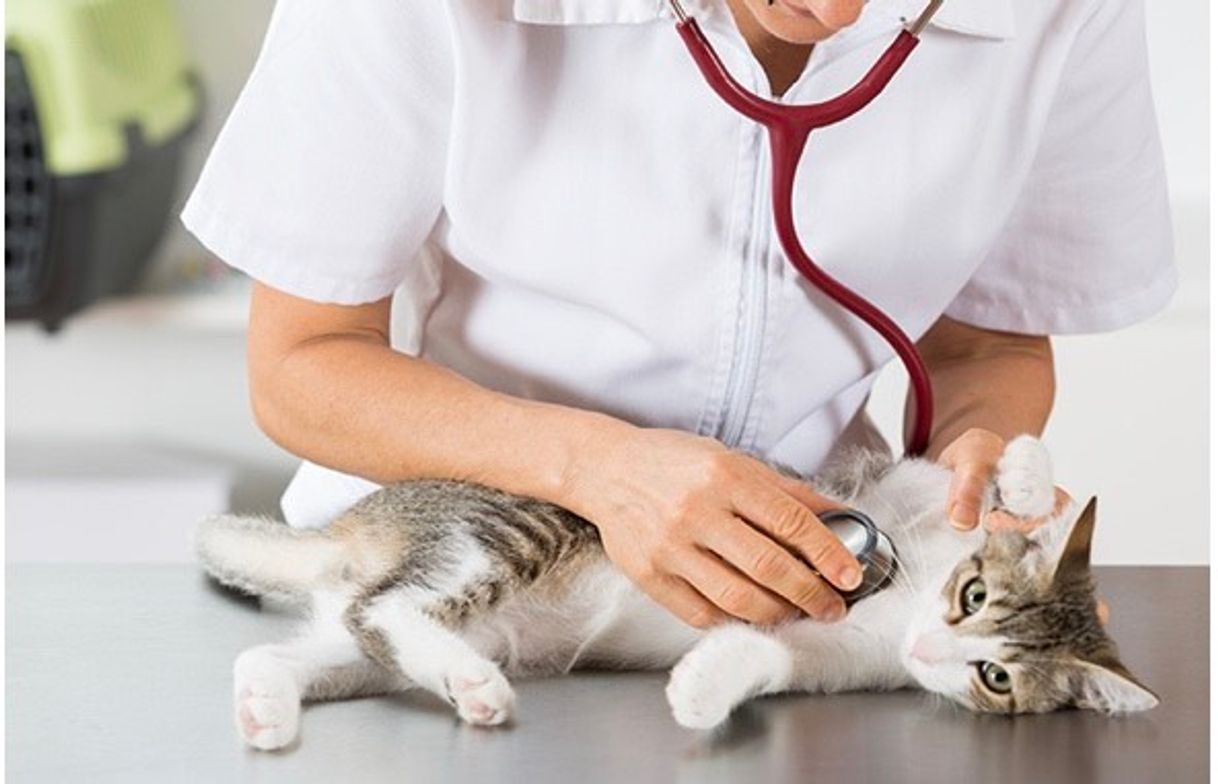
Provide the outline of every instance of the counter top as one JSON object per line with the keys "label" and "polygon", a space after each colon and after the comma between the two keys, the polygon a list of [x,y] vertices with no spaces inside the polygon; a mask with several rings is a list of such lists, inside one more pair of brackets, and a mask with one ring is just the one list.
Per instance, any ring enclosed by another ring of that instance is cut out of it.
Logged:
{"label": "counter top", "polygon": [[663,694],[665,673],[581,673],[567,678],[518,683],[520,717],[510,729],[483,730],[458,724],[448,706],[423,693],[305,707],[301,742],[284,752],[269,754],[243,748],[231,723],[230,667],[240,649],[286,636],[293,619],[226,592],[188,565],[9,565],[7,577],[7,775],[12,782],[380,782],[628,782],[953,782],[1188,782],[1208,780],[1209,728],[1208,567],[1110,567],[1097,569],[1101,594],[1113,608],[1112,628],[1127,665],[1163,698],[1159,709],[1115,720],[1080,711],[1018,718],[973,715],[920,692],[767,698],[745,706],[716,735],[684,731],[671,720]]}

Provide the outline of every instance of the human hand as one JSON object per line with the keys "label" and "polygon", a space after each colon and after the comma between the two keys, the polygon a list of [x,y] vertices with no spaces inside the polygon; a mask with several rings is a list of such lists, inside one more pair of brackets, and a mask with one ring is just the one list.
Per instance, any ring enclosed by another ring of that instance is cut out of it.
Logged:
{"label": "human hand", "polygon": [[816,514],[838,506],[797,479],[783,476],[754,458],[732,451],[715,440],[673,430],[643,429],[615,423],[589,436],[567,482],[566,505],[598,526],[607,556],[647,594],[690,625],[704,628],[732,617],[758,624],[775,624],[803,612],[821,620],[836,620],[845,615],[845,602],[830,584],[847,591],[861,584],[860,565],[835,535],[818,521]]}
{"label": "human hand", "polygon": [[938,461],[953,471],[949,486],[947,504],[948,518],[951,525],[959,530],[972,530],[980,523],[986,491],[993,478],[1006,444],[1005,439],[991,431],[979,428],[971,428],[959,436],[946,447],[939,456]]}

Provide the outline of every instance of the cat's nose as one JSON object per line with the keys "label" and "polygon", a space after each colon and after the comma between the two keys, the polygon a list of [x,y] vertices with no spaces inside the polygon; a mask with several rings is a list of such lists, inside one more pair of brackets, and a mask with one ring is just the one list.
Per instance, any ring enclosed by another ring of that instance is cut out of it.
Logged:
{"label": "cat's nose", "polygon": [[955,648],[950,638],[941,633],[927,633],[921,635],[915,640],[910,653],[913,658],[927,664],[936,664],[951,658]]}

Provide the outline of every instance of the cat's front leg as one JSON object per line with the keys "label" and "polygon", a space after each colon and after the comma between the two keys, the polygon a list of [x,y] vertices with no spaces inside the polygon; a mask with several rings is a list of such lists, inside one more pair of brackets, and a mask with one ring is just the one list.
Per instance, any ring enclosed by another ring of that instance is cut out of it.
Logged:
{"label": "cat's front leg", "polygon": [[[792,674],[788,688],[793,691],[825,694],[852,691],[881,691],[901,688],[912,684],[912,679],[900,662],[899,651],[899,633],[893,632],[890,620],[877,617],[873,611],[863,625],[849,619],[829,625],[806,619],[783,626],[777,633],[793,653]],[[857,607],[851,613],[859,613],[865,608]],[[875,597],[872,601],[881,600],[885,597]]]}
{"label": "cat's front leg", "polygon": [[1010,441],[1006,446],[997,466],[995,477],[998,507],[1018,518],[1034,519],[1049,515],[1054,509],[1056,493],[1050,456],[1043,442],[1031,435],[1022,435]]}
{"label": "cat's front leg", "polygon": [[690,729],[709,729],[723,722],[738,705],[756,695],[779,692],[788,689],[792,673],[793,657],[791,650],[771,633],[741,624],[730,624],[718,628],[708,634],[676,664],[672,672],[666,692],[674,717],[679,724]]}
{"label": "cat's front leg", "polygon": [[680,725],[695,729],[709,729],[724,721],[735,707],[752,697],[786,691],[829,693],[854,690],[889,690],[911,685],[911,678],[899,662],[896,644],[878,630],[844,622],[825,624],[807,619],[766,630],[735,624],[722,627],[710,633],[675,666],[666,692],[675,717]]}

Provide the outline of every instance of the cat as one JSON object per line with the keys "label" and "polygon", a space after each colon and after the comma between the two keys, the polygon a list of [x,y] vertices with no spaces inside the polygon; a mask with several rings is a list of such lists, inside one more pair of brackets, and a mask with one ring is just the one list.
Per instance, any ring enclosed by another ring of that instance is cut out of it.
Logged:
{"label": "cat", "polygon": [[1024,435],[1008,443],[989,492],[990,505],[1021,517],[1050,517],[1032,533],[954,530],[944,511],[950,471],[933,462],[860,452],[840,461],[811,482],[817,490],[872,517],[894,542],[899,566],[889,587],[854,604],[845,619],[832,625],[804,618],[767,629],[733,622],[702,630],[687,626],[635,588],[605,557],[594,526],[560,506],[453,479],[408,481],[380,488],[321,530],[299,530],[270,519],[224,515],[201,522],[195,539],[204,569],[222,583],[257,595],[309,602],[311,618],[295,640],[250,648],[236,657],[234,676],[236,724],[243,741],[258,749],[280,749],[297,738],[302,703],[422,688],[450,701],[463,721],[477,725],[501,725],[514,715],[515,695],[505,675],[554,675],[589,666],[637,669],[672,668],[666,692],[676,722],[691,729],[712,729],[751,696],[781,692],[831,692],[922,687],[975,711],[1011,714],[1077,707],[1113,714],[1150,709],[1159,699],[1127,671],[1099,620],[1088,562],[1096,508],[1094,498],[1080,513],[1075,502],[1054,514],[1054,488],[1048,453],[1040,440]]}

